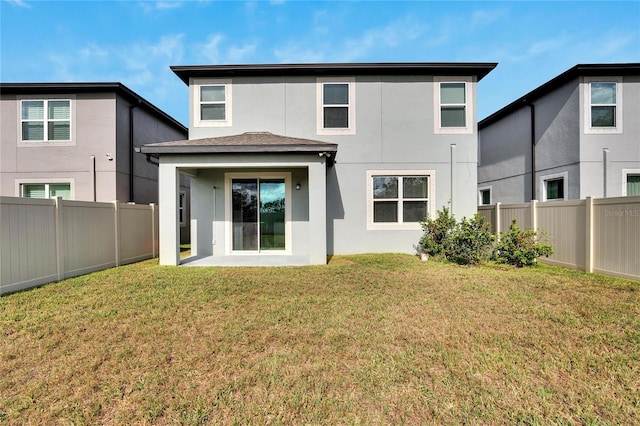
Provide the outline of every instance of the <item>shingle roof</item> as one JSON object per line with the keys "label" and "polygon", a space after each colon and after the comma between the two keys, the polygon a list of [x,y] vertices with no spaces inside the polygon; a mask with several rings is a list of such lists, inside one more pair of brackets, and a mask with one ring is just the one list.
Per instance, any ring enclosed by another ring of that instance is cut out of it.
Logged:
{"label": "shingle roof", "polygon": [[197,154],[220,153],[320,153],[324,152],[333,153],[337,152],[337,144],[313,140],[277,135],[267,132],[248,132],[237,135],[167,142],[148,144],[141,147],[141,152],[148,154]]}

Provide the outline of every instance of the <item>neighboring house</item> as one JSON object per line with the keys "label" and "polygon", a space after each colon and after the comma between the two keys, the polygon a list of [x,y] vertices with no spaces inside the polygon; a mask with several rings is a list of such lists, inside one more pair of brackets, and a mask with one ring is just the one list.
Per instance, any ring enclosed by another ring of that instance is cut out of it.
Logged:
{"label": "neighboring house", "polygon": [[[145,204],[158,201],[158,166],[148,163],[143,155],[135,154],[133,149],[147,143],[176,140],[187,136],[187,130],[183,125],[125,86],[119,83],[1,83],[0,88],[1,101],[0,114],[1,121],[0,138],[0,195],[45,198],[61,197],[65,199],[109,202],[114,200]],[[182,199],[185,203],[188,190],[188,179],[184,178],[181,185]],[[180,211],[183,216],[183,232],[188,239],[187,211]]]}
{"label": "neighboring house", "polygon": [[577,65],[479,122],[478,204],[484,204],[529,202],[532,198],[541,201],[640,195],[640,63],[622,64],[583,64]]}
{"label": "neighboring house", "polygon": [[326,263],[327,255],[369,252],[413,252],[421,234],[420,222],[448,204],[457,217],[472,216],[476,211],[477,153],[476,84],[497,65],[493,63],[355,63],[347,64],[304,64],[213,66],[176,66],[171,69],[189,86],[190,100],[189,140],[144,145],[141,152],[160,159],[160,264],[180,264],[176,223],[178,212],[178,180],[180,173],[191,175],[191,253],[210,264],[285,265]]}

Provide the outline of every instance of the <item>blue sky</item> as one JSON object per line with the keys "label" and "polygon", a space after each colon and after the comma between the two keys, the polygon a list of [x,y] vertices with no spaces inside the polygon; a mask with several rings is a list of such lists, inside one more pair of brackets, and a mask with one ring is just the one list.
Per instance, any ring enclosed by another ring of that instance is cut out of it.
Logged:
{"label": "blue sky", "polygon": [[499,62],[498,67],[480,82],[478,92],[478,115],[481,119],[578,63],[640,62],[640,1],[388,1],[214,1],[202,0],[180,1],[58,1],[0,0],[0,82],[121,82],[183,123],[188,124],[188,89],[169,69],[170,65],[327,62]]}

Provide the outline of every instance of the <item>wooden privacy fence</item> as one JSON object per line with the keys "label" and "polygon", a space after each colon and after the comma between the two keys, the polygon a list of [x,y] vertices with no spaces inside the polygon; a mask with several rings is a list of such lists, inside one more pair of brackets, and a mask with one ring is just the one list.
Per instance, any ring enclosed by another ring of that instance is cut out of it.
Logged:
{"label": "wooden privacy fence", "polygon": [[38,199],[7,197],[0,197],[0,294],[16,291],[63,279],[158,256],[158,208],[154,205],[144,205],[71,201],[60,199]]}
{"label": "wooden privacy fence", "polygon": [[482,206],[478,207],[478,213],[486,218],[496,234],[507,231],[514,218],[519,227],[546,233],[554,250],[554,254],[548,258],[541,258],[542,262],[586,271],[606,274],[640,280],[640,196],[628,197],[578,200],[545,202],[538,202],[534,200],[529,203],[521,204]]}

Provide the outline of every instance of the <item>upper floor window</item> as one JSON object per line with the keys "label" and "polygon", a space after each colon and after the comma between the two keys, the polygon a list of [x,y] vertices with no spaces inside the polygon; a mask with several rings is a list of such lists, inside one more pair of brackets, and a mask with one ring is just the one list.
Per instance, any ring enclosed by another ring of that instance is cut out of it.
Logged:
{"label": "upper floor window", "polygon": [[594,78],[585,78],[585,109],[586,113],[585,122],[585,129],[586,133],[620,133],[622,129],[621,100],[622,94],[621,90],[622,86],[620,78]]}
{"label": "upper floor window", "polygon": [[231,82],[227,80],[202,80],[195,82],[193,95],[194,99],[194,125],[199,126],[231,126]]}
{"label": "upper floor window", "polygon": [[317,95],[318,101],[317,116],[317,132],[322,135],[333,134],[355,134],[355,78],[319,78],[317,81]]}
{"label": "upper floor window", "polygon": [[435,111],[435,133],[472,133],[473,108],[471,85],[471,78],[465,77],[434,77],[435,87],[434,107]]}
{"label": "upper floor window", "polygon": [[71,142],[71,100],[67,99],[25,99],[21,101],[21,140],[25,142]]}

